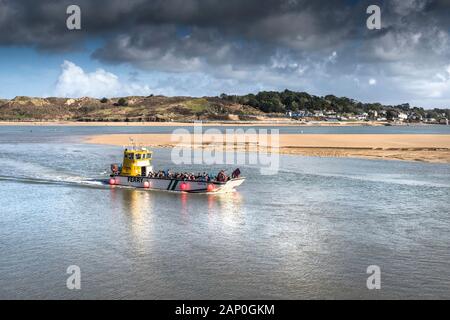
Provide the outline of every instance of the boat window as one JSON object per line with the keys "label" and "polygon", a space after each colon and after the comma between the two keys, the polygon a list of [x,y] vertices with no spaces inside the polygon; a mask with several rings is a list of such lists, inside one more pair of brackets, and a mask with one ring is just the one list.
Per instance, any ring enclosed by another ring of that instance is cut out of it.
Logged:
{"label": "boat window", "polygon": [[135,154],[132,153],[128,154],[128,158],[129,160],[133,160],[134,159],[134,155]]}
{"label": "boat window", "polygon": [[139,160],[141,159],[141,154],[136,154],[136,159]]}

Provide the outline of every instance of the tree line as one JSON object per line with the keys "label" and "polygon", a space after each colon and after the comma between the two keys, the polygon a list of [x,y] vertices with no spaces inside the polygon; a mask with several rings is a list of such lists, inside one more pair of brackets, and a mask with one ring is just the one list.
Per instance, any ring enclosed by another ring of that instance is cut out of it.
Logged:
{"label": "tree line", "polygon": [[289,111],[296,112],[303,110],[311,112],[316,111],[334,111],[341,114],[360,114],[372,111],[386,111],[387,115],[393,117],[400,112],[407,113],[414,113],[425,118],[439,118],[445,116],[448,120],[450,117],[450,109],[438,109],[426,110],[420,107],[412,107],[407,103],[396,105],[384,105],[380,103],[364,103],[345,97],[337,97],[333,95],[328,95],[321,97],[309,94],[305,92],[297,92],[285,90],[281,92],[271,91],[263,91],[256,94],[238,95],[233,95],[221,94],[220,99],[227,101],[250,106],[258,109],[266,113],[285,113]]}

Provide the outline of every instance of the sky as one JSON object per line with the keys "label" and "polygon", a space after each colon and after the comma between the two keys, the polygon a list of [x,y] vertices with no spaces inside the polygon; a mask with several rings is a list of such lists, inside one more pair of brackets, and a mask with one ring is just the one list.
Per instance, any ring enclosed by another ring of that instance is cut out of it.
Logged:
{"label": "sky", "polygon": [[[408,103],[425,108],[439,107],[450,108],[450,0],[391,0],[387,1],[343,0],[139,0],[61,0],[0,0],[0,98],[12,98],[16,96],[103,97],[152,94],[194,96],[255,93],[264,90],[285,90],[303,91],[320,96],[330,94],[344,96],[365,102],[380,102],[386,104]],[[66,25],[68,5],[77,4],[81,10],[81,30],[69,30]],[[366,23],[370,15],[366,11],[369,5],[378,5],[381,10],[381,29],[368,30]]]}

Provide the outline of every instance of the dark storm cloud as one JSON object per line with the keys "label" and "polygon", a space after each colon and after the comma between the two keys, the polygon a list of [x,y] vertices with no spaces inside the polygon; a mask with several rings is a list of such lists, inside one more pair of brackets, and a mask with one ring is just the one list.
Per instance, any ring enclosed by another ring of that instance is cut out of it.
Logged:
{"label": "dark storm cloud", "polygon": [[[165,54],[170,54],[175,58],[200,58],[211,64],[230,63],[242,64],[266,62],[279,49],[301,57],[306,52],[335,49],[346,45],[349,41],[370,40],[374,33],[370,34],[365,27],[365,10],[372,1],[284,0],[155,0],[151,1],[137,0],[124,1],[114,0],[89,1],[85,0],[67,1],[0,0],[0,45],[29,45],[48,50],[69,50],[80,46],[83,40],[96,35],[108,39],[104,48],[100,48],[94,55],[97,59],[114,62],[129,62],[152,66],[152,62]],[[444,0],[406,0],[382,3],[384,18],[395,25],[387,26],[384,32],[396,32],[398,28],[409,28],[426,24],[432,16],[435,24],[449,24],[446,14],[449,8],[449,2]],[[69,4],[78,4],[82,11],[82,31],[68,31],[65,26],[66,15],[65,10]],[[178,28],[190,28],[192,33],[181,38],[177,33]],[[141,59],[134,54],[146,50],[150,52]]]}
{"label": "dark storm cloud", "polygon": [[[136,13],[126,18],[134,22],[127,29],[116,26],[117,33],[106,45],[95,52],[93,56],[100,60],[110,62],[130,62],[141,68],[172,70],[199,69],[210,66],[227,65],[242,68],[258,65],[271,65],[274,56],[282,52],[299,60],[309,52],[322,51],[329,55],[329,49],[341,46],[346,42],[359,35],[358,29],[365,26],[365,5],[350,6],[343,1],[297,1],[293,0],[277,1],[273,0],[221,1],[217,0],[197,1],[166,0],[136,3]],[[181,38],[177,33],[178,28],[189,28],[192,32]]]}
{"label": "dark storm cloud", "polygon": [[[139,69],[178,72],[199,72],[215,78],[232,79],[245,86],[257,77],[261,87],[275,87],[282,86],[315,88],[328,86],[329,81],[340,78],[331,90],[344,92],[356,84],[375,83],[372,78],[384,78],[387,86],[414,93],[424,85],[437,97],[446,97],[450,83],[447,78],[450,50],[450,0],[392,0],[388,1],[356,0],[226,0],[127,0],[76,0],[64,1],[40,0],[0,0],[0,45],[24,45],[47,51],[82,50],[84,41],[91,38],[102,39],[102,46],[92,53],[93,58],[109,63],[128,63]],[[71,4],[80,5],[82,13],[82,31],[68,31],[65,25],[66,7]],[[373,31],[366,29],[366,8],[371,4],[378,4],[382,10],[382,30]],[[436,79],[430,86],[425,79]]]}
{"label": "dark storm cloud", "polygon": [[44,49],[57,50],[70,49],[78,45],[80,38],[76,33],[68,34],[63,30],[62,26],[65,26],[65,16],[60,12],[65,12],[64,6],[58,4],[54,1],[12,1],[0,0],[0,45],[29,45]]}
{"label": "dark storm cloud", "polygon": [[[337,42],[350,32],[353,12],[344,1],[249,0],[245,1],[237,0],[164,0],[144,1],[140,0],[122,1],[117,0],[87,1],[64,1],[0,0],[0,43],[4,45],[20,44],[33,45],[42,49],[69,49],[77,45],[76,41],[80,41],[90,36],[100,35],[113,37],[125,34],[137,40],[141,32],[151,32],[156,29],[160,32],[169,33],[174,26],[188,26],[194,28],[199,41],[211,41],[210,37],[220,37],[224,41],[253,41],[266,42],[296,48],[323,46]],[[82,19],[83,30],[79,32],[69,32],[65,27],[65,10],[69,4],[78,4],[82,10]],[[173,47],[173,41],[181,40],[173,37],[165,39],[169,48]],[[164,48],[164,43],[157,44]]]}

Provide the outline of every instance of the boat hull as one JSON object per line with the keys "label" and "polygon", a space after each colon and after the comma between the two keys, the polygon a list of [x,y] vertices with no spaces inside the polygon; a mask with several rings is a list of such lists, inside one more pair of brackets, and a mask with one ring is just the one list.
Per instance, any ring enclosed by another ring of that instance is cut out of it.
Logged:
{"label": "boat hull", "polygon": [[245,178],[232,179],[226,182],[222,182],[212,181],[208,182],[200,181],[186,181],[175,179],[157,178],[122,176],[115,176],[110,178],[109,184],[114,185],[146,189],[155,190],[161,190],[174,192],[197,193],[224,193],[233,191],[245,181]]}

